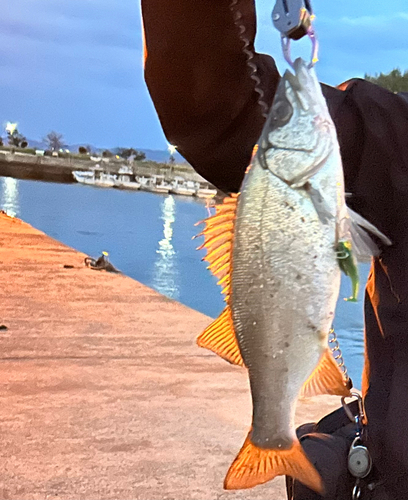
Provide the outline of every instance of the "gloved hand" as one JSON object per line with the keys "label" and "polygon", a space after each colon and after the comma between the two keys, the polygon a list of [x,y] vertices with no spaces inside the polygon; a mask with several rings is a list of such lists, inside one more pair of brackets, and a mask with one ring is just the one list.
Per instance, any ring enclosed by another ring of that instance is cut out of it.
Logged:
{"label": "gloved hand", "polygon": [[[288,477],[286,481],[288,500],[351,500],[353,489],[356,483],[356,478],[351,475],[348,469],[348,457],[351,446],[356,436],[356,425],[350,421],[343,408],[339,409],[325,417],[317,423],[304,424],[297,429],[297,436],[309,459],[319,472],[325,485],[324,497],[311,490],[298,481]],[[363,495],[360,500],[391,500],[384,491],[382,483],[376,476],[375,468],[361,483]],[[358,402],[356,401],[348,405],[353,416],[358,413]],[[375,486],[375,488],[368,488],[368,485]]]}
{"label": "gloved hand", "polygon": [[352,477],[348,470],[347,463],[348,454],[355,435],[354,431],[355,427],[351,422],[348,425],[340,428],[332,434],[328,434],[320,432],[316,432],[317,424],[305,424],[297,429],[298,437],[309,459],[319,472],[323,480],[325,487],[325,494],[323,497],[317,493],[311,490],[298,481],[293,481],[292,478],[287,478],[288,500],[320,500],[324,499],[337,500],[351,500],[351,493],[355,483],[355,478]]}

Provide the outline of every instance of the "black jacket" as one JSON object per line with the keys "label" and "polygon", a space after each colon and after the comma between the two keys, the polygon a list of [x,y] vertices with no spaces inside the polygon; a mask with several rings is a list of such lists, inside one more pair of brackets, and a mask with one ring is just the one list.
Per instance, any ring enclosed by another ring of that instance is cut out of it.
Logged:
{"label": "black jacket", "polygon": [[[368,420],[369,447],[376,465],[387,482],[387,487],[393,499],[408,497],[408,294],[408,100],[363,80],[355,79],[338,89],[323,85],[323,90],[337,130],[344,167],[346,190],[352,194],[349,205],[384,232],[393,242],[373,264],[367,287],[365,304],[366,338],[366,358],[363,380],[363,389]],[[147,56],[145,70],[146,81],[167,138],[202,176],[225,192],[238,191],[254,145],[259,137],[264,122],[247,64],[229,0],[142,0]],[[280,78],[273,59],[267,55],[256,54],[254,59],[265,95],[264,99],[270,105]],[[239,0],[238,5],[251,49],[256,31],[254,0]]]}

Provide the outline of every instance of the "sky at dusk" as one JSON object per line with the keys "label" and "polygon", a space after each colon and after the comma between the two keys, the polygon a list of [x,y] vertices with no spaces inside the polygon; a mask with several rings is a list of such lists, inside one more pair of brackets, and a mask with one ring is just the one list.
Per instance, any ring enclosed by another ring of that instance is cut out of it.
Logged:
{"label": "sky at dusk", "polygon": [[[133,0],[14,0],[3,2],[0,19],[0,124],[10,121],[17,121],[21,132],[29,138],[39,140],[52,129],[62,133],[67,143],[88,143],[99,147],[132,146],[138,148],[165,149],[167,145],[143,79],[140,2]],[[369,0],[312,0],[317,19],[315,24],[321,45],[320,60],[317,69],[320,80],[333,85],[365,73],[387,72],[395,68],[408,69],[408,6],[406,0],[388,0],[382,3]],[[286,68],[280,53],[279,35],[272,27],[270,15],[275,1],[257,0],[258,20],[257,50],[274,56],[281,71]],[[293,55],[308,55],[311,46],[301,41],[293,47]]]}

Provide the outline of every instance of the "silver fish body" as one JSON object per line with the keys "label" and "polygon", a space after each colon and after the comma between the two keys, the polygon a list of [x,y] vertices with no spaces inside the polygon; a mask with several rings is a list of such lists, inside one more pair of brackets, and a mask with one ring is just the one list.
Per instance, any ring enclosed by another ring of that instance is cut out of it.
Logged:
{"label": "silver fish body", "polygon": [[[351,248],[352,233],[356,233],[361,256],[374,250],[370,237],[353,228],[345,202],[343,172],[336,132],[314,71],[301,59],[295,62],[295,75],[287,71],[281,80],[259,142],[259,147],[247,172],[239,195],[232,195],[215,207],[215,214],[204,221],[205,227],[201,233],[207,253],[205,259],[223,287],[227,305],[223,312],[197,339],[198,345],[211,350],[230,362],[248,368],[253,406],[252,429],[229,470],[224,483],[226,489],[249,488],[268,481],[279,475],[290,475],[322,494],[324,487],[320,475],[309,460],[296,437],[294,422],[295,405],[300,395],[335,394],[345,396],[350,395],[350,390],[328,347],[328,335],[333,319],[340,286],[339,250]],[[357,217],[357,225],[383,236],[364,219]]]}
{"label": "silver fish body", "polygon": [[[340,286],[340,272],[336,252],[337,243],[345,234],[347,211],[345,204],[343,172],[336,132],[314,71],[300,59],[295,62],[295,74],[288,72],[282,78],[271,110],[259,142],[259,148],[246,175],[238,198],[232,252],[230,305],[235,334],[241,356],[248,370],[253,404],[253,418],[251,430],[240,453],[228,472],[225,484],[228,489],[251,487],[281,474],[293,475],[316,490],[323,491],[320,478],[303,453],[296,438],[294,422],[295,406],[302,388],[328,351],[328,335],[333,319]],[[346,395],[349,390],[341,384]]]}
{"label": "silver fish body", "polygon": [[263,169],[256,157],[246,177],[238,201],[232,261],[233,265],[231,284],[231,306],[235,332],[243,359],[248,369],[253,400],[253,427],[251,437],[252,442],[262,448],[285,448],[292,444],[294,436],[294,409],[300,390],[317,365],[327,346],[327,336],[332,323],[340,284],[340,271],[336,257],[336,197],[342,185],[341,167],[334,150],[323,168],[313,178],[313,185],[317,188],[324,185],[324,193],[334,216],[323,225],[307,191],[300,188],[294,189],[268,170]]}

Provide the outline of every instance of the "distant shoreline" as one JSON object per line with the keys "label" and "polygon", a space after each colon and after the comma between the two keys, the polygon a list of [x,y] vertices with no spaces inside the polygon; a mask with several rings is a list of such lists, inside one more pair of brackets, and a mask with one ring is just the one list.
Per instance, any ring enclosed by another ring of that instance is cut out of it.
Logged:
{"label": "distant shoreline", "polygon": [[159,163],[147,160],[139,161],[129,161],[122,159],[103,158],[96,161],[89,158],[68,157],[64,158],[49,156],[39,156],[18,151],[14,152],[0,149],[0,176],[26,180],[36,180],[63,183],[76,183],[72,171],[88,171],[94,166],[98,164],[108,173],[117,173],[119,169],[125,165],[132,167],[135,175],[144,176],[163,175],[166,181],[170,181],[179,175],[188,181],[198,182],[202,184],[210,184],[196,172],[189,164],[173,164]]}

